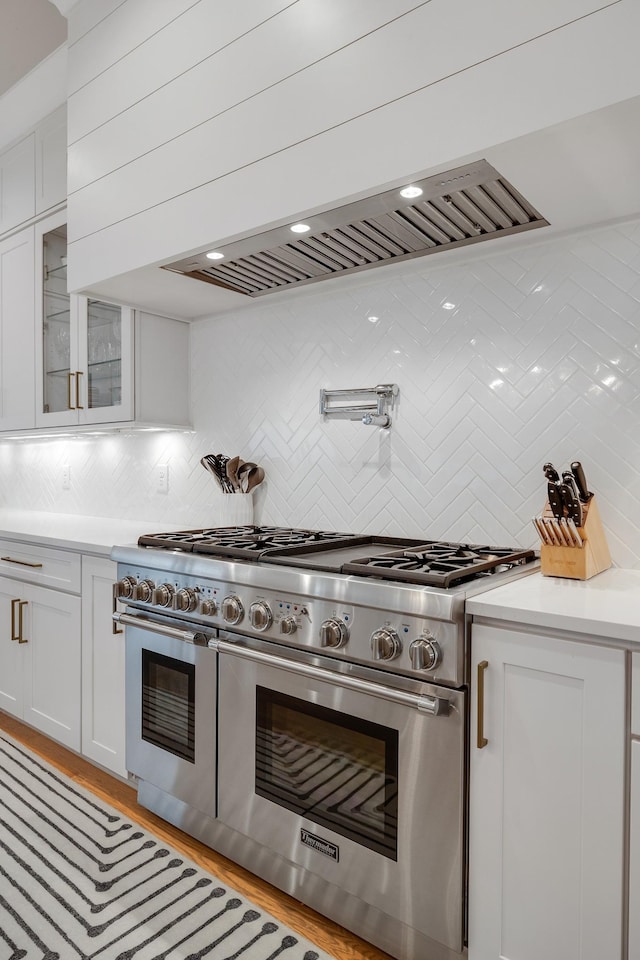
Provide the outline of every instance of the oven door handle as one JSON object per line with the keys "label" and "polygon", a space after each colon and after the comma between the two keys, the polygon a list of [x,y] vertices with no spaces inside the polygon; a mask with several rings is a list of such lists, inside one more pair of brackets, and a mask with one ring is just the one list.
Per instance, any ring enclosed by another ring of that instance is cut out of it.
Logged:
{"label": "oven door handle", "polygon": [[127,626],[138,627],[151,632],[189,643],[207,646],[208,637],[200,631],[190,631],[178,628],[171,625],[146,618],[141,616],[117,612],[112,615],[113,622]]}
{"label": "oven door handle", "polygon": [[415,707],[418,711],[435,716],[448,715],[451,708],[450,701],[445,698],[413,694],[315,666],[286,659],[223,640],[210,639],[209,646],[220,652],[266,665],[276,669],[280,669],[315,680],[326,681],[335,686],[339,686],[406,706]]}

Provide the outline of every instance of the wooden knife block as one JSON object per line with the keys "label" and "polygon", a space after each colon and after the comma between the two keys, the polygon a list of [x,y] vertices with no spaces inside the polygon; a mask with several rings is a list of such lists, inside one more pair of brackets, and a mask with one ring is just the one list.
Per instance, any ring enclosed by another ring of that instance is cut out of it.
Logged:
{"label": "wooden knife block", "polygon": [[[612,563],[595,496],[590,499],[583,507],[583,522],[578,531],[583,541],[583,547],[552,546],[542,543],[540,552],[542,574],[548,576],[586,580],[609,568]],[[553,513],[547,501],[542,517],[553,518]]]}

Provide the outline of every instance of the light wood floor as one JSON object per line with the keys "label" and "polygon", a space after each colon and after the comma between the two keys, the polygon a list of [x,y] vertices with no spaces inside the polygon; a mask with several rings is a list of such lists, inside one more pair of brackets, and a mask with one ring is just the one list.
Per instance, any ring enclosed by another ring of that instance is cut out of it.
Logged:
{"label": "light wood floor", "polygon": [[0,711],[0,729],[20,742],[58,768],[73,780],[92,791],[98,796],[144,827],[229,885],[298,933],[307,938],[338,960],[391,960],[387,955],[301,904],[156,816],[137,804],[134,789],[27,726]]}

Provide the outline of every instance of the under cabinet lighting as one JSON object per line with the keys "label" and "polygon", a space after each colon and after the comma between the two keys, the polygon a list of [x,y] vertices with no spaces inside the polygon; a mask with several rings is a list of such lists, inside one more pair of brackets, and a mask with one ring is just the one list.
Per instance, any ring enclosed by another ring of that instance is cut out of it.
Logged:
{"label": "under cabinet lighting", "polygon": [[224,253],[217,251],[211,251],[206,253],[206,257],[211,260],[218,260],[224,258]]}
{"label": "under cabinet lighting", "polygon": [[305,233],[310,231],[310,226],[306,224],[302,223],[298,223],[291,226],[290,230],[295,233]]}

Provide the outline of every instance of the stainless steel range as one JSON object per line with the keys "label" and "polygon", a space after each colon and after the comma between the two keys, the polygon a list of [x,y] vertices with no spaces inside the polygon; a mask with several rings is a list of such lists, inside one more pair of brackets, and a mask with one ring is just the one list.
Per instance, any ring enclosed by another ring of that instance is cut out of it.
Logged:
{"label": "stainless steel range", "polygon": [[113,620],[126,627],[127,769],[137,778],[140,803],[327,916],[402,960],[453,960],[465,951],[468,712],[467,642],[464,611],[466,597],[536,569],[533,551],[318,531],[249,526],[141,536],[137,547],[115,547],[111,556],[119,562],[114,597],[127,605]]}

